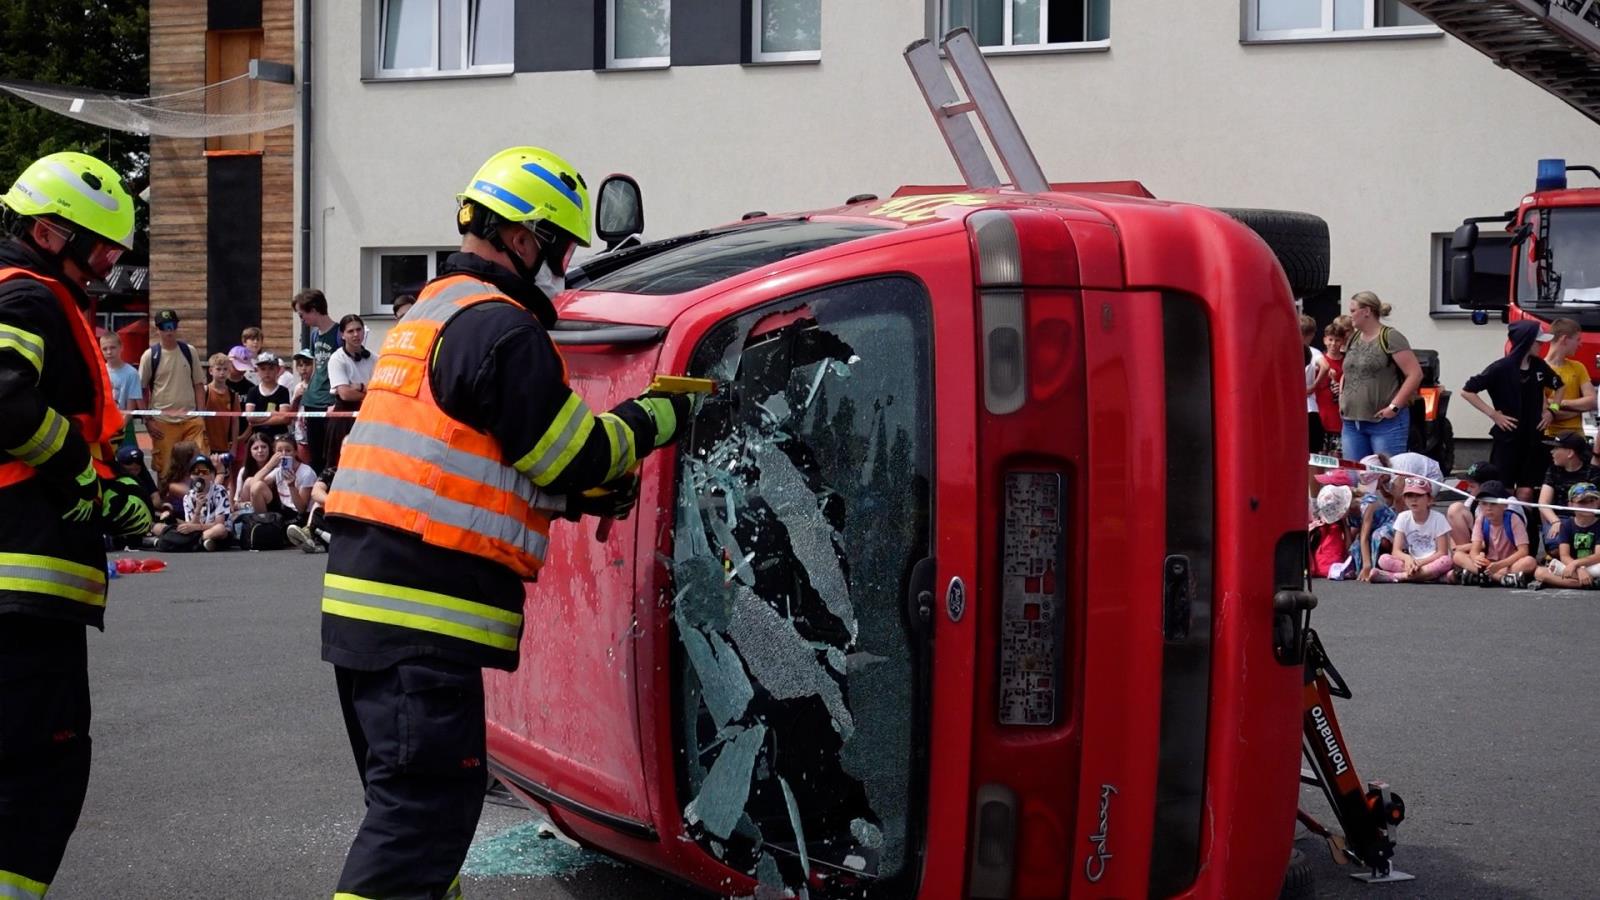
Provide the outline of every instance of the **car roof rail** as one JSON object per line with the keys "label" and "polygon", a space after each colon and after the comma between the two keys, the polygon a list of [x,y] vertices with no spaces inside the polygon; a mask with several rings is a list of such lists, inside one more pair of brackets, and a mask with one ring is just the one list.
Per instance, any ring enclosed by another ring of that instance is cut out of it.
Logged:
{"label": "car roof rail", "polygon": [[[968,115],[975,113],[1013,187],[1031,193],[1049,192],[1050,185],[969,29],[964,27],[948,32],[937,47],[927,38],[909,44],[903,55],[969,189],[995,188],[1003,185]],[[941,50],[958,77],[968,99],[959,98],[944,68]]]}

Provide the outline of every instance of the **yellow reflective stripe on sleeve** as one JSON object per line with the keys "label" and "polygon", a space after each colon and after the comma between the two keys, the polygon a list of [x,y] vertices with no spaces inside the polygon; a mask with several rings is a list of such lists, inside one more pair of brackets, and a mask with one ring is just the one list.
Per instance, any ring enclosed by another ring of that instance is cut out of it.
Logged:
{"label": "yellow reflective stripe on sleeve", "polygon": [[325,577],[322,607],[324,613],[378,623],[399,626],[458,638],[505,650],[516,650],[523,617],[519,613],[438,593],[328,573]]}
{"label": "yellow reflective stripe on sleeve", "polygon": [[105,606],[105,572],[89,566],[51,557],[17,553],[0,553],[0,590],[50,595],[94,606]]}
{"label": "yellow reflective stripe on sleeve", "polygon": [[605,480],[610,481],[620,477],[632,468],[637,459],[637,453],[633,430],[623,420],[611,413],[602,413],[599,418],[607,433],[610,445],[611,465]]}
{"label": "yellow reflective stripe on sleeve", "polygon": [[545,432],[530,451],[514,464],[514,468],[524,473],[539,487],[547,486],[562,474],[585,445],[595,425],[595,417],[576,393],[571,393]]}
{"label": "yellow reflective stripe on sleeve", "polygon": [[24,358],[35,370],[37,374],[42,375],[45,346],[44,342],[38,335],[13,325],[0,324],[0,350],[11,350]]}
{"label": "yellow reflective stripe on sleeve", "polygon": [[8,871],[0,870],[0,898],[7,900],[42,900],[47,892],[49,885]]}
{"label": "yellow reflective stripe on sleeve", "polygon": [[46,463],[63,448],[70,426],[68,420],[53,409],[46,408],[44,417],[38,428],[30,438],[18,447],[7,448],[7,452],[28,465],[36,468]]}
{"label": "yellow reflective stripe on sleeve", "polygon": [[344,892],[336,892],[333,896],[333,900],[373,900],[373,898],[367,898],[356,894]]}

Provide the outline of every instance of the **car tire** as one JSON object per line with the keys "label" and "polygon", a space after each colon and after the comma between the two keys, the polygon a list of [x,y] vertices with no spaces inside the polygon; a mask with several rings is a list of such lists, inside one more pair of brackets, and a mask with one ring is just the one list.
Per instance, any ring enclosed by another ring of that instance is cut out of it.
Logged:
{"label": "car tire", "polygon": [[1285,272],[1294,297],[1301,298],[1320,292],[1327,287],[1330,273],[1330,242],[1328,225],[1322,218],[1308,213],[1280,210],[1240,208],[1219,208],[1218,210],[1252,229],[1271,249]]}
{"label": "car tire", "polygon": [[1309,860],[1301,850],[1293,848],[1280,891],[1279,900],[1313,900],[1317,896],[1315,886],[1315,875]]}

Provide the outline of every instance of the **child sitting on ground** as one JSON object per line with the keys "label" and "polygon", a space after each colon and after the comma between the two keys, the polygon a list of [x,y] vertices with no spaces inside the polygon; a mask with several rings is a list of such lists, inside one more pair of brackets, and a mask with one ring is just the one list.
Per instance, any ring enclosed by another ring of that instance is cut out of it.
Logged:
{"label": "child sitting on ground", "polygon": [[1547,585],[1563,588],[1594,588],[1600,576],[1600,510],[1600,489],[1590,482],[1579,482],[1570,488],[1567,501],[1569,505],[1583,510],[1562,521],[1557,559],[1552,559],[1547,566],[1538,568],[1535,573],[1536,582],[1529,586],[1536,591]]}
{"label": "child sitting on ground", "polygon": [[[1395,523],[1399,513],[1403,508],[1398,491],[1398,476],[1366,471],[1360,477],[1361,483],[1372,490],[1361,497],[1359,535],[1352,549],[1353,562],[1360,581],[1371,581],[1379,557],[1391,551]],[[1382,464],[1388,466],[1386,457]]]}
{"label": "child sitting on ground", "polygon": [[1527,587],[1532,581],[1536,563],[1529,551],[1529,538],[1525,520],[1511,510],[1508,504],[1510,493],[1502,482],[1490,480],[1481,486],[1476,497],[1477,514],[1473,524],[1471,545],[1456,549],[1453,560],[1457,568],[1454,575],[1458,583],[1483,586],[1500,585],[1512,587]]}
{"label": "child sitting on ground", "polygon": [[1324,485],[1316,497],[1312,519],[1308,529],[1312,547],[1311,558],[1311,577],[1332,578],[1331,571],[1336,568],[1342,570],[1349,557],[1350,535],[1348,520],[1353,498],[1352,488],[1341,485]]}
{"label": "child sitting on ground", "polygon": [[1425,478],[1409,477],[1403,481],[1402,495],[1408,511],[1397,516],[1394,526],[1393,552],[1380,556],[1377,570],[1372,573],[1371,580],[1378,583],[1399,582],[1425,583],[1439,581],[1448,575],[1452,567],[1450,534],[1451,526],[1443,514],[1432,509],[1431,485]]}

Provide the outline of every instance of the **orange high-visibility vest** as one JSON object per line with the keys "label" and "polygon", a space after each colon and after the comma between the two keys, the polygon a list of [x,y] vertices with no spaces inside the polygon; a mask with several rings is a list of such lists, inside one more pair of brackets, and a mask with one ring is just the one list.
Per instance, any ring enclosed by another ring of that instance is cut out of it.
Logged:
{"label": "orange high-visibility vest", "polygon": [[338,471],[326,505],[326,514],[360,520],[414,534],[429,544],[474,555],[505,566],[527,579],[541,567],[547,548],[550,517],[540,506],[544,494],[507,462],[497,438],[454,419],[437,405],[431,383],[430,362],[443,328],[458,313],[484,302],[512,302],[495,287],[464,274],[439,279],[426,286],[408,315],[390,331],[381,349],[356,422],[342,447]]}
{"label": "orange high-visibility vest", "polygon": [[[55,295],[71,330],[78,353],[84,361],[94,385],[94,399],[89,410],[69,416],[80,437],[88,444],[92,461],[99,475],[104,478],[114,477],[110,462],[114,456],[113,443],[122,433],[124,419],[116,404],[109,373],[90,322],[67,287],[56,280],[24,268],[0,267],[0,284],[19,278],[28,278],[40,282]],[[24,461],[13,459],[0,464],[0,488],[12,486],[36,476],[36,469]]]}

